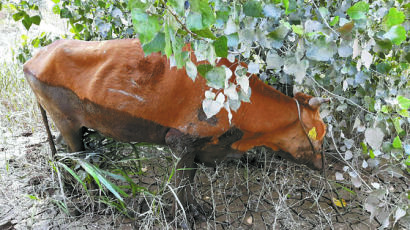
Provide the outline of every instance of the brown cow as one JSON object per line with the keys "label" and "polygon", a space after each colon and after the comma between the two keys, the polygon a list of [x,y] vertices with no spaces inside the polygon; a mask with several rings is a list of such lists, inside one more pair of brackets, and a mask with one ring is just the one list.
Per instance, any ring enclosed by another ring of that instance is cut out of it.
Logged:
{"label": "brown cow", "polygon": [[[255,76],[250,77],[251,96],[250,103],[243,103],[237,112],[233,112],[232,122],[229,124],[227,112],[222,110],[212,118],[207,119],[202,109],[202,103],[205,91],[209,89],[204,78],[199,77],[193,82],[187,75],[185,70],[172,67],[166,57],[157,52],[146,57],[137,39],[90,42],[66,40],[57,41],[43,49],[24,65],[25,75],[38,100],[40,107],[47,111],[56,124],[71,152],[84,150],[82,136],[83,127],[91,128],[117,140],[125,142],[147,142],[169,146],[181,155],[176,168],[190,168],[191,170],[177,170],[177,183],[187,182],[191,183],[194,179],[196,163],[203,163],[210,166],[229,157],[237,157],[256,146],[264,146],[276,151],[281,150],[287,153],[284,155],[294,161],[305,164],[314,169],[323,168],[320,152],[322,142],[326,129],[325,125],[319,115],[319,105],[326,100],[299,93],[293,98],[287,96],[265,84]],[[183,205],[195,204],[190,187],[186,186],[178,191],[178,197]],[[225,64],[234,71],[239,63],[231,63],[226,59],[221,59],[217,65]],[[309,140],[306,131],[315,127],[317,135],[316,140]],[[197,63],[192,52],[192,61]]]}

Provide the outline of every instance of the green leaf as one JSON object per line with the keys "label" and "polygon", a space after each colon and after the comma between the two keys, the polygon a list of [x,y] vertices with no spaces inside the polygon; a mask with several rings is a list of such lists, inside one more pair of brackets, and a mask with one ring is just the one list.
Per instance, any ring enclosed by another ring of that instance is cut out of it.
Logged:
{"label": "green leaf", "polygon": [[304,32],[304,30],[302,26],[300,25],[292,25],[292,28],[293,32],[301,36],[303,36]]}
{"label": "green leaf", "polygon": [[82,184],[83,187],[86,192],[87,190],[87,189],[86,185],[76,173],[70,168],[64,164],[59,162],[57,163],[61,166],[68,172],[81,184]]}
{"label": "green leaf", "polygon": [[389,62],[383,62],[376,65],[376,70],[381,73],[384,74],[388,74],[390,71],[392,67],[391,66]]}
{"label": "green leaf", "polygon": [[60,15],[60,9],[59,5],[54,5],[52,8],[53,13],[56,14]]}
{"label": "green leaf", "polygon": [[24,20],[23,18],[22,23],[26,29],[27,30],[29,30],[32,24],[31,18],[27,15],[25,15]]}
{"label": "green leaf", "polygon": [[72,18],[72,14],[71,13],[67,8],[64,8],[60,10],[60,18]]}
{"label": "green leaf", "polygon": [[[408,166],[410,166],[410,154],[405,161],[405,164]],[[410,191],[409,193],[409,197],[408,197],[410,201]]]}
{"label": "green leaf", "polygon": [[140,9],[133,9],[131,13],[131,16],[135,31],[139,34],[139,38],[142,44],[144,44],[150,42],[155,36],[159,31],[161,27],[159,23],[159,18],[160,17],[156,16],[149,15],[142,10]]}
{"label": "green leaf", "polygon": [[185,8],[184,10],[185,0],[169,0],[167,1],[173,8],[178,14],[179,16],[183,16],[184,14]]}
{"label": "green leaf", "polygon": [[276,40],[283,40],[286,36],[289,31],[289,30],[286,26],[281,24],[281,25],[267,35],[267,36]]}
{"label": "green leaf", "polygon": [[370,149],[369,154],[370,158],[373,159],[375,158],[375,155],[372,149]]}
{"label": "green leaf", "polygon": [[208,64],[200,64],[202,65],[198,65],[197,68],[198,72],[201,76],[205,77],[207,72],[211,70],[213,67],[212,65]]}
{"label": "green leaf", "polygon": [[410,106],[410,99],[407,98],[400,95],[401,96],[397,96],[397,98],[398,102],[401,107],[402,108],[406,110],[408,110]]}
{"label": "green leaf", "polygon": [[395,127],[397,134],[399,134],[400,136],[401,132],[405,131],[401,128],[400,122],[401,118],[400,117],[396,117],[392,119],[394,127]]}
{"label": "green leaf", "polygon": [[391,27],[389,31],[386,33],[385,33],[383,37],[388,39],[391,40],[392,43],[396,45],[400,45],[402,42],[406,40],[406,32],[404,27],[400,25],[396,25],[396,26]]}
{"label": "green leaf", "polygon": [[382,38],[378,37],[375,40],[378,46],[379,44],[380,48],[381,48],[387,52],[391,52],[390,51],[392,48],[392,41],[391,43],[390,39],[385,38],[381,37]]}
{"label": "green leaf", "polygon": [[133,0],[129,0],[128,5],[128,9],[132,11],[132,10],[137,9],[145,10],[146,9],[149,7],[150,3],[149,1]]}
{"label": "green leaf", "polygon": [[363,154],[367,154],[368,152],[368,148],[365,142],[361,142],[360,144],[362,148],[362,152]]}
{"label": "green leaf", "polygon": [[40,16],[38,15],[31,17],[31,20],[33,24],[38,25],[40,24],[41,20]]}
{"label": "green leaf", "polygon": [[148,43],[143,45],[142,47],[144,51],[145,55],[148,55],[155,52],[159,52],[164,50],[165,48],[165,34],[161,32],[159,32],[152,41]]}
{"label": "green leaf", "polygon": [[172,55],[172,50],[171,37],[174,36],[175,36],[175,32],[169,24],[167,21],[164,25],[165,43],[165,53],[168,58]]}
{"label": "green leaf", "polygon": [[349,15],[351,19],[355,20],[364,19],[366,18],[366,13],[368,12],[369,8],[369,4],[363,1],[361,1],[354,4],[354,5],[347,10],[347,14]]}
{"label": "green leaf", "polygon": [[396,136],[394,139],[392,144],[394,148],[399,149],[403,148],[402,147],[402,143],[399,137],[400,136]]}
{"label": "green leaf", "polygon": [[262,17],[262,7],[261,2],[252,0],[246,2],[243,7],[243,11],[246,16],[255,17]]}
{"label": "green leaf", "polygon": [[75,29],[77,33],[81,32],[84,28],[84,26],[82,24],[78,23],[75,25]]}
{"label": "green leaf", "polygon": [[226,58],[228,54],[227,40],[226,36],[222,36],[218,38],[213,44],[215,48],[215,52],[218,57],[221,57]]}
{"label": "green leaf", "polygon": [[56,4],[60,2],[60,0],[59,0],[51,0]]}
{"label": "green leaf", "polygon": [[209,28],[205,28],[205,29],[193,31],[193,32],[199,36],[204,38],[208,38],[214,40],[216,40],[217,39],[213,33]]}
{"label": "green leaf", "polygon": [[38,47],[40,43],[40,40],[37,36],[36,38],[32,40],[31,45],[32,43],[33,47],[38,48]]}
{"label": "green leaf", "polygon": [[399,114],[404,117],[409,118],[410,116],[408,110],[403,109],[399,111]]}
{"label": "green leaf", "polygon": [[14,21],[18,21],[22,19],[26,14],[24,11],[20,11],[12,15]]}
{"label": "green leaf", "polygon": [[383,26],[384,26],[386,31],[390,29],[393,26],[398,25],[404,22],[405,18],[405,16],[403,12],[399,11],[395,8],[390,8],[389,12],[383,19]]}
{"label": "green leaf", "polygon": [[205,77],[207,81],[208,86],[212,87],[216,89],[223,89],[225,86],[225,81],[226,73],[224,68],[222,67],[214,67],[205,74]]}
{"label": "green leaf", "polygon": [[339,16],[335,16],[331,22],[328,24],[331,26],[333,26],[337,24],[339,20]]}
{"label": "green leaf", "polygon": [[41,200],[39,198],[34,195],[27,194],[29,195],[26,196],[32,200]]}
{"label": "green leaf", "polygon": [[282,2],[285,8],[285,13],[288,14],[293,12],[296,11],[297,5],[297,4],[296,0],[283,0]]}
{"label": "green leaf", "polygon": [[201,14],[201,16],[202,28],[206,28],[215,23],[215,16],[213,11],[208,2],[208,0],[192,0],[191,2],[190,0],[191,8],[191,12],[196,12],[200,14]]}

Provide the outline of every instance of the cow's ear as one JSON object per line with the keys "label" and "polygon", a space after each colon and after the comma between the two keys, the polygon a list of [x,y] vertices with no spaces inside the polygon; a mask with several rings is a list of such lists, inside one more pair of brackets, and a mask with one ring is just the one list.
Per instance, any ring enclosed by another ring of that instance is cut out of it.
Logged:
{"label": "cow's ear", "polygon": [[295,92],[294,98],[301,104],[306,106],[309,105],[309,101],[312,97],[312,96],[305,94],[301,92],[297,92],[296,94]]}
{"label": "cow's ear", "polygon": [[314,109],[318,109],[320,106],[322,104],[330,101],[330,99],[329,98],[313,97],[309,99],[309,103],[308,103],[311,108]]}

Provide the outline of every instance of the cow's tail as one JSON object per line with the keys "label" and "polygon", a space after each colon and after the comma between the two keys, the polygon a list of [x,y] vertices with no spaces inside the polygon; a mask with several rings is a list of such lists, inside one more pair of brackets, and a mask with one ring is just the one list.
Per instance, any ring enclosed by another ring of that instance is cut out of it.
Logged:
{"label": "cow's tail", "polygon": [[57,151],[56,150],[55,143],[54,143],[50,128],[49,126],[47,117],[46,112],[43,107],[42,107],[40,103],[38,103],[39,108],[41,113],[43,122],[47,132],[48,138],[48,140],[50,147],[52,155],[53,160],[55,156]]}

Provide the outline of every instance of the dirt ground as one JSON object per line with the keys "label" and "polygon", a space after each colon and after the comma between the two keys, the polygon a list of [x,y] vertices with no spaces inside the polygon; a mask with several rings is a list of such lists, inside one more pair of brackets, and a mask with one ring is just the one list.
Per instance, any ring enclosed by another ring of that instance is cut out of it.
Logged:
{"label": "dirt ground", "polygon": [[[0,106],[0,229],[170,229],[179,228],[202,229],[359,229],[376,229],[381,225],[376,218],[372,218],[362,205],[367,196],[363,190],[347,186],[353,193],[335,184],[334,171],[342,168],[343,164],[330,156],[326,181],[320,173],[278,158],[262,149],[253,150],[244,159],[224,163],[214,168],[200,167],[194,186],[197,192],[195,194],[200,203],[215,210],[209,218],[201,222],[195,222],[191,225],[181,222],[166,221],[165,217],[170,208],[173,189],[172,184],[164,189],[163,182],[169,175],[172,164],[172,153],[164,147],[140,147],[141,157],[147,157],[142,163],[144,171],[143,175],[131,178],[149,190],[125,199],[128,215],[123,214],[102,200],[101,192],[97,189],[90,189],[88,194],[79,189],[80,185],[66,173],[58,174],[49,158],[50,151],[34,98],[22,74],[21,65],[12,60],[11,47],[17,47],[21,33],[26,33],[21,25],[14,23],[8,14],[0,11],[0,60],[2,71],[10,67],[12,80],[2,79]],[[98,156],[103,153],[114,154],[116,159],[120,156],[132,155],[132,148],[116,143],[106,146],[106,140],[102,139],[96,142]],[[41,28],[35,29],[33,33],[43,31],[64,31],[64,24],[43,23]],[[399,192],[408,190],[408,178],[399,178],[394,189]],[[333,198],[346,201],[346,207],[338,207],[333,204]],[[399,224],[394,229],[410,229],[407,225]],[[329,146],[325,146],[331,156],[333,152]],[[64,149],[60,148],[59,152],[63,153]],[[58,134],[54,128],[54,136]],[[183,217],[182,210],[178,214]]]}

